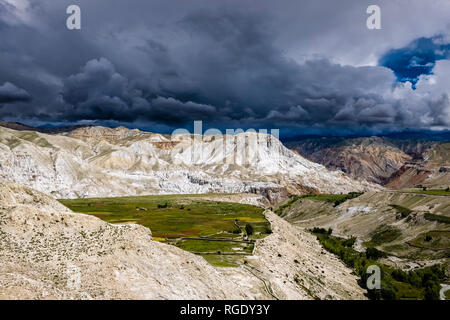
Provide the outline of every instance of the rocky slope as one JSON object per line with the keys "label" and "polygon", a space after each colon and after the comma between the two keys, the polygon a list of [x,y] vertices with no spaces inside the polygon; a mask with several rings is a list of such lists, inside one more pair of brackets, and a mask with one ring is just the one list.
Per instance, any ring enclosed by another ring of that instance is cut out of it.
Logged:
{"label": "rocky slope", "polygon": [[324,141],[318,140],[309,140],[288,144],[289,147],[299,152],[312,161],[322,164],[332,170],[341,170],[354,178],[364,178],[369,181],[382,184],[407,161],[411,160],[411,157],[400,149],[378,137],[371,137],[369,138],[359,138],[343,140],[337,138],[331,141],[326,145]]}
{"label": "rocky slope", "polygon": [[[378,231],[379,238],[374,244],[380,249],[400,258],[412,261],[436,260],[443,259],[449,263],[450,243],[450,225],[443,220],[430,219],[426,216],[430,214],[440,217],[450,217],[450,196],[440,195],[431,195],[408,192],[392,191],[384,191],[382,192],[369,192],[359,197],[347,201],[335,207],[330,203],[304,199],[300,199],[283,212],[283,217],[295,225],[309,228],[316,227],[332,228],[334,234],[347,237],[354,236],[358,238],[359,242],[370,241]],[[428,242],[423,240],[427,234],[432,235],[432,240]]]}
{"label": "rocky slope", "polygon": [[423,152],[422,159],[406,163],[389,177],[386,187],[394,189],[398,189],[416,187],[441,188],[446,188],[450,186],[450,143],[441,143],[433,146]]}
{"label": "rocky slope", "polygon": [[313,236],[267,211],[267,217],[272,224],[273,234],[257,242],[254,255],[247,265],[237,268],[214,268],[200,257],[167,244],[152,241],[151,232],[146,228],[136,225],[112,225],[92,216],[73,213],[48,196],[34,190],[10,183],[0,182],[0,293],[0,299],[272,299],[276,298],[289,299],[364,299],[363,291],[357,284],[355,276],[334,256],[324,251]]}
{"label": "rocky slope", "polygon": [[272,290],[279,299],[330,299],[345,299],[349,300],[364,299],[364,290],[356,284],[357,277],[334,255],[328,252],[320,245],[315,237],[304,229],[292,225],[283,219],[270,212],[265,215],[272,225],[273,234],[259,241],[256,246],[253,258],[249,260],[249,266],[256,275],[268,280]]}
{"label": "rocky slope", "polygon": [[395,139],[384,137],[370,137],[354,138],[334,137],[312,138],[288,142],[287,146],[303,155],[310,160],[322,164],[331,170],[341,170],[351,177],[356,178],[362,178],[372,182],[380,184],[393,189],[398,189],[420,185],[440,187],[450,184],[450,177],[441,173],[449,165],[450,153],[449,144],[441,141],[430,141],[419,139]]}
{"label": "rocky slope", "polygon": [[231,193],[247,192],[264,194],[272,202],[288,193],[297,194],[311,191],[322,192],[345,192],[374,189],[374,185],[365,182],[351,179],[341,172],[333,172],[320,165],[307,160],[284,147],[281,142],[272,136],[253,133],[244,133],[233,136],[207,136],[177,135],[171,139],[167,136],[123,128],[85,127],[58,134],[45,134],[33,131],[17,131],[0,127],[0,179],[16,182],[36,189],[60,198],[68,198],[170,193],[208,193],[212,192]]}

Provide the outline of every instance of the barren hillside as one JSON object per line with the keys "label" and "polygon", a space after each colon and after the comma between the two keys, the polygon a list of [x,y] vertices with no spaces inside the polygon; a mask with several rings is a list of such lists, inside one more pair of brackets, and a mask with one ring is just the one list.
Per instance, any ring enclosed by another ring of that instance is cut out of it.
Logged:
{"label": "barren hillside", "polygon": [[386,187],[396,189],[416,187],[439,188],[446,188],[450,186],[450,143],[441,143],[427,149],[422,155],[423,159],[406,163],[389,177]]}

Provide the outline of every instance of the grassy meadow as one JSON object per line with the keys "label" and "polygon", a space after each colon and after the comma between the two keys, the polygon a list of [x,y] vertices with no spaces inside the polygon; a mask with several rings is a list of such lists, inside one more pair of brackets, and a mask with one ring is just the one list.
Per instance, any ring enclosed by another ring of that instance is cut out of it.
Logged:
{"label": "grassy meadow", "polygon": [[[75,212],[93,215],[107,222],[115,224],[135,223],[147,227],[152,231],[153,239],[158,241],[167,242],[188,251],[201,255],[213,265],[222,266],[234,266],[240,264],[245,256],[252,254],[253,248],[251,241],[266,236],[270,232],[270,224],[263,215],[263,209],[255,206],[244,204],[204,200],[201,195],[157,195],[151,196],[104,198],[76,199],[59,200],[60,202]],[[212,240],[193,240],[184,238],[207,238]],[[249,242],[237,242],[232,240],[242,241],[245,237]],[[217,239],[226,241],[212,241]]]}

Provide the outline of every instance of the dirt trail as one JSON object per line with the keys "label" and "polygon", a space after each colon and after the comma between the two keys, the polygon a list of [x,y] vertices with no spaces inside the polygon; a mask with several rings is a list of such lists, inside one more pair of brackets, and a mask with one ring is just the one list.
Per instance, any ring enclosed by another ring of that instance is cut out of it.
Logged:
{"label": "dirt trail", "polygon": [[450,285],[447,285],[441,284],[441,288],[442,287],[440,291],[440,300],[446,300],[445,293],[445,292],[450,290]]}

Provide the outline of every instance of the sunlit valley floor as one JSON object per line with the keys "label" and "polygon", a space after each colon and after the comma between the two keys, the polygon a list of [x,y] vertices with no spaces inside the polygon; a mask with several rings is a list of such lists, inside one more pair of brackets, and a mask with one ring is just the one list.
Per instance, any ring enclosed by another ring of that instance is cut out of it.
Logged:
{"label": "sunlit valley floor", "polygon": [[91,214],[108,222],[121,224],[130,223],[137,223],[150,229],[154,240],[172,244],[182,249],[201,255],[214,266],[236,266],[245,262],[245,257],[251,255],[253,251],[255,240],[263,238],[271,233],[270,223],[266,220],[263,213],[264,209],[256,206],[238,203],[224,202],[227,197],[234,197],[231,195],[206,195],[175,195],[85,199],[65,200],[59,201],[75,212]]}

